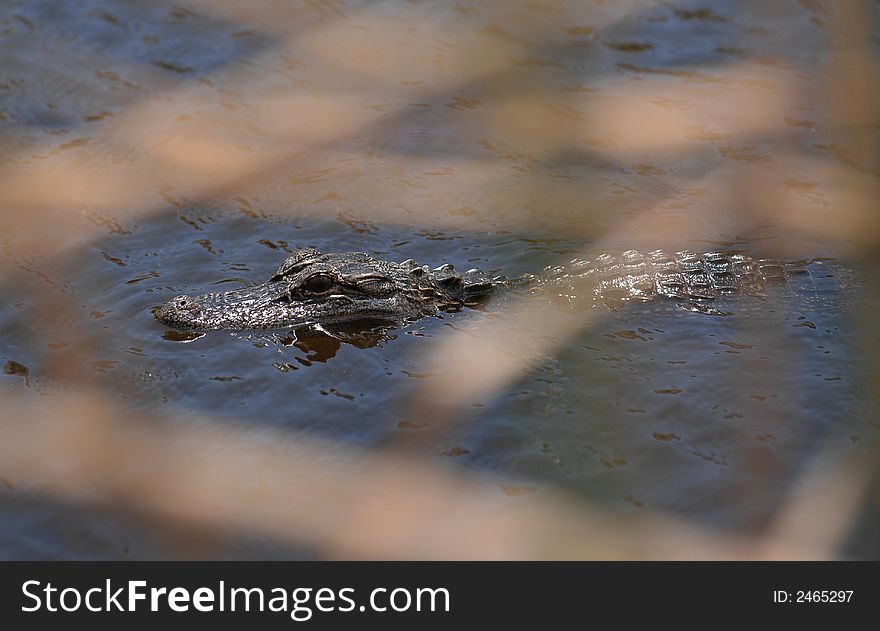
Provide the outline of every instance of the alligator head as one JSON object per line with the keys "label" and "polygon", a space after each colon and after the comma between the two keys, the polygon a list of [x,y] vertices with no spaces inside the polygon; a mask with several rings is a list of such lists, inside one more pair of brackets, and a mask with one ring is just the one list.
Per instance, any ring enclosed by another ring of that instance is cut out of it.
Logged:
{"label": "alligator head", "polygon": [[493,282],[474,269],[461,276],[449,264],[433,271],[412,261],[397,263],[378,260],[365,253],[340,253],[322,254],[312,249],[297,252],[287,258],[267,282],[257,286],[219,293],[210,293],[194,297],[183,295],[174,297],[156,310],[155,315],[162,323],[177,329],[196,330],[229,329],[267,329],[302,326],[315,323],[336,323],[363,320],[404,321],[459,308],[474,298],[491,290]]}

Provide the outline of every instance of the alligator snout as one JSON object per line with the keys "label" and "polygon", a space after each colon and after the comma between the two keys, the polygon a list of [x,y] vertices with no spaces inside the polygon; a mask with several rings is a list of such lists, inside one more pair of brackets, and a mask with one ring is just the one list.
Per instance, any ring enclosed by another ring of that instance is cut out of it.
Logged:
{"label": "alligator snout", "polygon": [[201,306],[191,297],[187,295],[178,295],[173,298],[160,307],[155,312],[156,318],[167,324],[174,324],[179,321],[181,316],[183,316],[197,313]]}
{"label": "alligator snout", "polygon": [[177,309],[189,311],[199,309],[199,304],[194,299],[187,295],[182,295],[174,297],[170,302]]}

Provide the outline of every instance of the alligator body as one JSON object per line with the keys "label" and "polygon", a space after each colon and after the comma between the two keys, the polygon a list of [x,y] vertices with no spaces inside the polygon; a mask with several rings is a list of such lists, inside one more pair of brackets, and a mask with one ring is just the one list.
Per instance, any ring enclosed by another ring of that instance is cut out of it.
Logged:
{"label": "alligator body", "polygon": [[174,297],[155,311],[156,317],[166,325],[180,330],[270,329],[371,320],[403,322],[479,304],[500,287],[523,287],[553,295],[582,291],[593,302],[606,304],[666,297],[688,301],[697,310],[713,313],[713,309],[700,307],[720,296],[737,293],[759,294],[768,283],[783,282],[798,265],[717,252],[699,254],[687,251],[670,254],[660,251],[643,254],[630,250],[618,256],[601,255],[592,260],[574,259],[568,266],[548,267],[535,275],[528,274],[514,279],[488,276],[475,268],[460,274],[451,264],[432,269],[410,260],[398,263],[381,260],[364,253],[322,253],[310,248],[290,255],[268,281],[256,286],[192,297],[185,295]]}

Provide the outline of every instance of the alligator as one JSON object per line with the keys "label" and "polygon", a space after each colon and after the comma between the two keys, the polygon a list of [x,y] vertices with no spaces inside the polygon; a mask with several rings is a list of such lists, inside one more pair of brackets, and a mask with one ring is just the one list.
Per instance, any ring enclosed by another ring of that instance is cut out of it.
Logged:
{"label": "alligator", "polygon": [[488,275],[476,268],[460,273],[449,263],[433,269],[412,260],[391,263],[360,252],[323,254],[312,248],[292,253],[265,283],[230,291],[203,294],[198,296],[177,295],[153,312],[161,323],[178,330],[273,329],[364,321],[405,322],[480,305],[500,287],[517,287],[555,297],[569,297],[572,292],[586,293],[588,300],[612,307],[628,301],[647,301],[662,297],[684,300],[682,308],[717,315],[728,315],[710,306],[714,298],[737,293],[760,294],[768,284],[784,282],[791,273],[805,271],[804,262],[784,262],[722,252],[697,253],[685,250],[671,255],[659,250],[643,254],[631,249],[617,256],[602,254],[591,260],[575,259],[565,266],[549,266],[537,274],[527,274],[514,278]]}

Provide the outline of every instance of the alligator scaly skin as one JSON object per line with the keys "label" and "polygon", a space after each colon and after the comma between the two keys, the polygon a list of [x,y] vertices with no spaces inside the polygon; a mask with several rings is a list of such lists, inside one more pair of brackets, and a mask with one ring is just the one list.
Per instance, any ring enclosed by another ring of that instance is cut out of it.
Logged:
{"label": "alligator scaly skin", "polygon": [[591,260],[575,259],[567,266],[555,266],[546,268],[534,278],[539,285],[579,282],[581,286],[587,281],[597,299],[608,301],[619,300],[636,300],[647,301],[659,297],[683,299],[711,300],[720,296],[738,293],[754,294],[762,292],[768,283],[784,282],[791,271],[801,271],[804,263],[789,263],[766,259],[754,259],[745,255],[719,252],[696,253],[691,251],[681,251],[671,255],[660,249],[644,254],[630,249],[618,256],[603,254]]}
{"label": "alligator scaly skin", "polygon": [[451,264],[432,269],[410,260],[398,263],[377,259],[366,253],[323,253],[310,249],[291,254],[268,281],[257,286],[191,297],[184,295],[174,297],[155,311],[156,317],[166,325],[180,330],[270,329],[365,320],[409,321],[478,304],[501,287],[525,287],[538,291],[583,291],[592,302],[613,303],[630,300],[645,301],[664,296],[702,304],[722,295],[761,292],[768,283],[784,282],[797,265],[721,252],[696,253],[685,250],[671,255],[659,250],[644,255],[631,249],[618,256],[601,255],[591,260],[575,259],[566,266],[551,266],[536,274],[516,278],[490,277],[475,268],[460,274]]}

